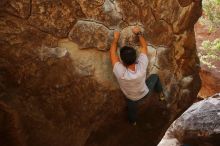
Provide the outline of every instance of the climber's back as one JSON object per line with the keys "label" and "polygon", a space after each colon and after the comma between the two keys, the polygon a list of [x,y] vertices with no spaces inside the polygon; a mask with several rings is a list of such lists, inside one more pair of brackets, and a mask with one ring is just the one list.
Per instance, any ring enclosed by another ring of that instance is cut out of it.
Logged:
{"label": "climber's back", "polygon": [[[141,53],[140,54],[137,60],[136,59],[136,52],[134,48],[125,46],[126,47],[122,47],[120,51],[120,58],[121,56],[123,62],[122,63],[119,61],[115,63],[113,67],[113,71],[118,81],[120,87],[122,91],[126,96],[128,98],[135,101],[136,100],[138,100],[145,96],[148,92],[149,90],[145,83],[146,77],[146,71],[148,63],[148,59],[146,55],[147,54]],[[133,61],[128,59],[131,58],[135,58]],[[131,63],[127,66],[128,63],[126,62],[130,62]],[[133,56],[135,57],[130,57]],[[129,67],[130,65],[130,69]]]}

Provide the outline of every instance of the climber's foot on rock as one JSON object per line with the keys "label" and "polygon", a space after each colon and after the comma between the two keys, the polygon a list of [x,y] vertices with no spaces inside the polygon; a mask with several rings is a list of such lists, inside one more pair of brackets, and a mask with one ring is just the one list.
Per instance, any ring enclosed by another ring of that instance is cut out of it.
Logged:
{"label": "climber's foot on rock", "polygon": [[161,92],[160,95],[159,100],[161,101],[165,101],[165,96],[163,92]]}
{"label": "climber's foot on rock", "polygon": [[129,121],[129,122],[132,126],[136,126],[137,124],[137,122],[135,121]]}
{"label": "climber's foot on rock", "polygon": [[132,125],[135,126],[137,125],[137,122],[133,122]]}

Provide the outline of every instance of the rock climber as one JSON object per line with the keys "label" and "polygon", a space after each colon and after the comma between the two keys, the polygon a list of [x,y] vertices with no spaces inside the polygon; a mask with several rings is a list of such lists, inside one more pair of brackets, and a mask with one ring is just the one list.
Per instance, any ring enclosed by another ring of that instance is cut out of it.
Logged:
{"label": "rock climber", "polygon": [[[147,43],[139,27],[134,27],[131,31],[139,38],[140,46],[140,53],[138,56],[136,51],[133,47],[129,46],[123,46],[120,50],[120,60],[117,54],[117,47],[118,41],[120,37],[120,32],[116,31],[115,33],[114,31],[114,38],[111,45],[110,51],[110,55],[111,61],[113,68],[113,72],[116,77],[120,87],[125,96],[126,96],[128,112],[128,119],[131,124],[136,125],[137,117],[137,107],[139,102],[141,101],[151,93],[151,91],[155,90],[156,92],[163,93],[161,84],[158,75],[154,74],[150,75],[148,79],[146,81],[146,72],[149,60],[148,61],[147,52],[148,52]],[[160,95],[163,96],[163,94]]]}

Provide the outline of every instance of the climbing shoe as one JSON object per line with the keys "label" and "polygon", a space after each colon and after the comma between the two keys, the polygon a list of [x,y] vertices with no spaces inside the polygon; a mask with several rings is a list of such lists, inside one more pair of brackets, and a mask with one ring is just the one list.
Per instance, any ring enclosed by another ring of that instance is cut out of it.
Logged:
{"label": "climbing shoe", "polygon": [[136,126],[137,124],[137,122],[135,121],[133,122],[129,121],[129,122],[132,126]]}
{"label": "climbing shoe", "polygon": [[132,125],[135,126],[138,124],[135,122],[133,122]]}
{"label": "climbing shoe", "polygon": [[159,96],[160,101],[164,101],[165,100],[165,96],[163,92],[160,93],[160,98]]}

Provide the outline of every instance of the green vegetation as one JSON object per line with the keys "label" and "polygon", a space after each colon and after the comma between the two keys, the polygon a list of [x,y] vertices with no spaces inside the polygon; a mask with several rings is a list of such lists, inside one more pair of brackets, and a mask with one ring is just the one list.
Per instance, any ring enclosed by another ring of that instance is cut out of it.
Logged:
{"label": "green vegetation", "polygon": [[[200,19],[200,23],[204,25],[208,26],[210,34],[220,29],[220,0],[203,0],[203,14],[201,18]],[[220,61],[220,36],[213,41],[206,40],[202,42],[201,46],[199,50],[199,56],[201,63],[206,65],[210,68],[215,68],[217,67],[213,64],[216,63],[218,61]]]}
{"label": "green vegetation", "polygon": [[215,30],[215,29],[220,27],[220,0],[203,0],[203,15],[200,20],[200,22],[204,24],[209,26],[209,31],[211,32]]}
{"label": "green vegetation", "polygon": [[216,68],[216,65],[215,67],[214,62],[219,61],[220,61],[220,39],[218,38],[211,42],[212,41],[207,40],[202,42],[202,47],[200,49],[200,53],[198,54],[200,58],[200,61],[204,64],[208,66],[210,68]]}

